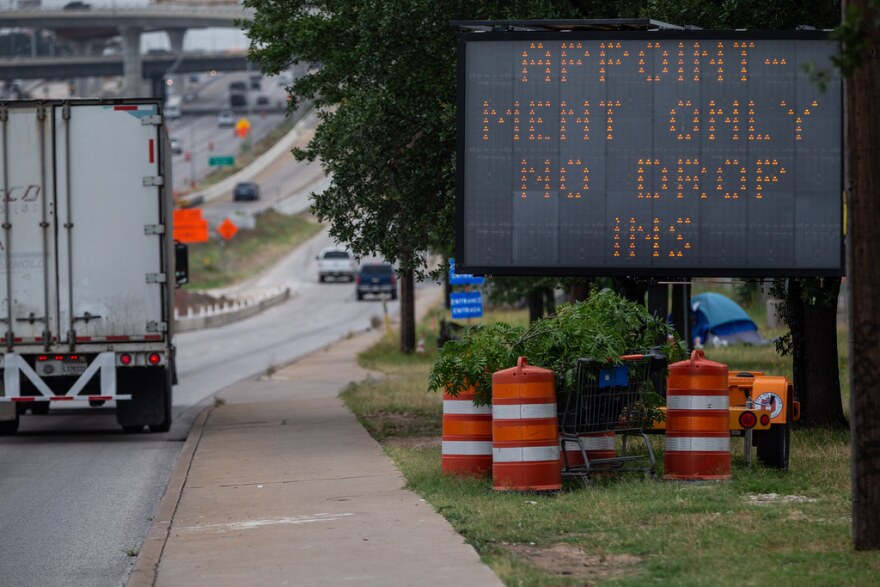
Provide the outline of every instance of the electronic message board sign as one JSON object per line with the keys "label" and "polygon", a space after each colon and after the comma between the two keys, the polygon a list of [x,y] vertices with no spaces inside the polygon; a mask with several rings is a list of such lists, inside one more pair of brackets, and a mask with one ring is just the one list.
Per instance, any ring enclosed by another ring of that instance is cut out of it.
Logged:
{"label": "electronic message board sign", "polygon": [[[843,271],[842,88],[830,59],[839,46],[818,32],[678,31],[607,32],[603,31],[466,33],[460,36],[457,157],[456,257],[462,272],[485,274],[724,276],[840,275]],[[833,74],[823,91],[806,72],[807,63]]]}

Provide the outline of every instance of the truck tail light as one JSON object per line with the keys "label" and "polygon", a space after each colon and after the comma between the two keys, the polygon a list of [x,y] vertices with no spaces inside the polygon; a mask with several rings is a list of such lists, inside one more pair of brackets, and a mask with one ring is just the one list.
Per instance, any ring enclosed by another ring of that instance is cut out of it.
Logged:
{"label": "truck tail light", "polygon": [[396,276],[392,273],[390,280],[390,283],[393,285],[397,284],[396,283]]}
{"label": "truck tail light", "polygon": [[770,421],[770,416],[767,414],[762,414],[760,417],[760,421],[763,426],[769,425]]}
{"label": "truck tail light", "polygon": [[152,365],[157,365],[159,364],[161,360],[161,356],[157,353],[151,353],[148,357],[148,362]]}
{"label": "truck tail light", "polygon": [[360,284],[361,282],[361,277],[359,274],[355,276],[355,282],[356,284]]}
{"label": "truck tail light", "polygon": [[124,366],[129,366],[132,362],[132,355],[125,353],[126,354],[122,354],[119,358],[120,363]]}
{"label": "truck tail light", "polygon": [[757,417],[754,412],[749,411],[745,411],[739,415],[739,422],[740,426],[744,429],[750,429],[754,427],[757,423]]}

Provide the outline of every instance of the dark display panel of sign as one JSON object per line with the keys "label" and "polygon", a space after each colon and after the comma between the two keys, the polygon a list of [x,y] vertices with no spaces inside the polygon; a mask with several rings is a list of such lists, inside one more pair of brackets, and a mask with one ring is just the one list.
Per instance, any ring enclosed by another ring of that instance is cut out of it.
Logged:
{"label": "dark display panel of sign", "polygon": [[[572,33],[474,33],[462,35],[459,52],[458,174],[456,255],[462,272],[498,274],[623,274],[705,276],[839,275],[843,269],[841,83],[830,61],[839,46],[816,33],[781,35],[713,32]],[[809,78],[808,63],[833,75],[823,91]]]}

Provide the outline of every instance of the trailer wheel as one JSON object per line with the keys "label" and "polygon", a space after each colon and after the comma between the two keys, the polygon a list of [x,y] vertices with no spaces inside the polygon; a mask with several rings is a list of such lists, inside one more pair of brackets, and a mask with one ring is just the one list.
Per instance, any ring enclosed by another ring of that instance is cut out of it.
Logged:
{"label": "trailer wheel", "polygon": [[785,472],[788,468],[790,453],[790,423],[772,425],[769,430],[763,431],[755,431],[758,458],[765,466],[778,469]]}
{"label": "trailer wheel", "polygon": [[8,420],[0,421],[0,436],[12,435],[16,433],[19,427],[20,417],[18,413],[16,413],[14,419]]}
{"label": "trailer wheel", "polygon": [[38,401],[36,402],[32,402],[30,406],[30,410],[33,415],[45,415],[49,414],[50,408],[50,401]]}

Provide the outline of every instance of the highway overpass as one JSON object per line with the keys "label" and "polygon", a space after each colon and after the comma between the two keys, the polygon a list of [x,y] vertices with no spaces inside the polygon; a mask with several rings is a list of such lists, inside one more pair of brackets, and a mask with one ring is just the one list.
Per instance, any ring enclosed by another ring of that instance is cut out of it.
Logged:
{"label": "highway overpass", "polygon": [[[40,58],[5,60],[0,61],[0,75],[4,79],[30,78],[67,79],[83,76],[123,75],[125,92],[130,95],[143,95],[143,79],[154,79],[173,68],[174,73],[197,71],[246,69],[247,65],[244,56],[184,55],[183,42],[187,30],[195,28],[211,28],[238,27],[237,22],[253,15],[253,10],[234,6],[154,5],[140,7],[91,7],[86,9],[68,10],[54,8],[13,10],[0,11],[0,29],[30,28],[52,30],[57,38],[67,40],[74,53],[74,58]],[[171,45],[171,56],[141,56],[140,51],[140,36],[143,32],[166,31]],[[94,55],[101,51],[106,40],[116,36],[122,37],[122,56],[106,56]]]}

